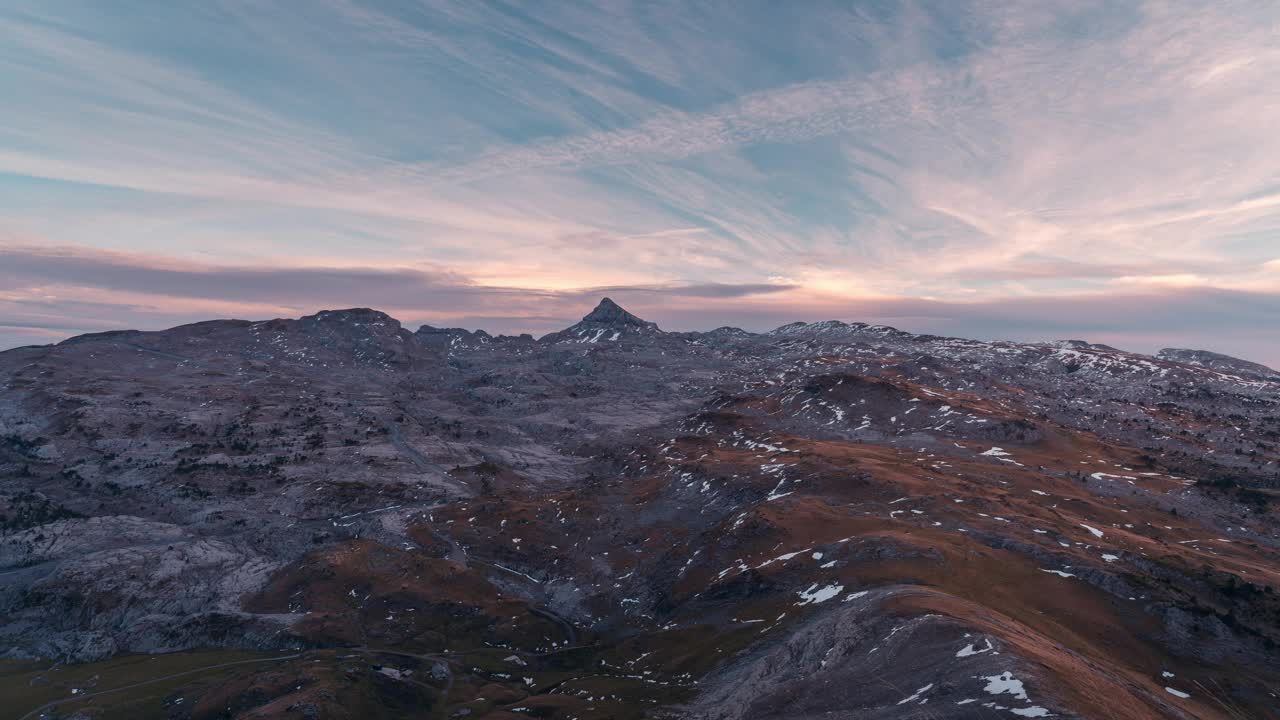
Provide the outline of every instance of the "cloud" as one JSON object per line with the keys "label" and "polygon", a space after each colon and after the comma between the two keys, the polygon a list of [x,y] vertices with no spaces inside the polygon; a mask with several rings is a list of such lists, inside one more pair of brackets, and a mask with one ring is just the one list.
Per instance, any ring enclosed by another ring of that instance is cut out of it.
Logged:
{"label": "cloud", "polygon": [[[1117,263],[1102,261],[1083,261],[1034,253],[1030,253],[1007,260],[1005,264],[993,267],[968,267],[954,273],[957,278],[988,280],[1093,279],[1120,281],[1132,279],[1136,282],[1148,281],[1158,285],[1158,279],[1176,277],[1177,265],[1156,262],[1142,263],[1135,262]],[[1213,263],[1207,267],[1201,266],[1198,271],[1203,275],[1236,274],[1243,271],[1239,263]],[[1200,276],[1198,284],[1203,284],[1207,281]]]}
{"label": "cloud", "polygon": [[798,285],[777,283],[773,284],[760,283],[734,284],[711,283],[711,284],[661,286],[650,287],[636,286],[623,286],[591,288],[575,292],[579,296],[591,296],[611,292],[629,295],[640,295],[727,299],[755,295],[778,293],[796,289]]}
{"label": "cloud", "polygon": [[544,334],[574,322],[606,294],[669,330],[703,330],[729,323],[760,332],[796,320],[839,319],[887,324],[916,332],[993,339],[1043,340],[1081,338],[1146,352],[1169,346],[1198,346],[1241,355],[1274,365],[1280,364],[1280,329],[1273,320],[1280,315],[1280,293],[1239,292],[1168,285],[1116,293],[995,299],[972,302],[930,300],[905,297],[858,297],[826,294],[798,286],[781,284],[637,286],[609,286],[562,291],[478,285],[455,273],[406,269],[354,268],[237,268],[83,250],[0,247],[0,338],[10,345],[53,341],[73,334],[131,327],[154,329],[227,315],[257,319],[351,306],[369,306],[389,311],[412,327],[419,323],[487,329],[492,332]]}
{"label": "cloud", "polygon": [[[100,329],[131,320],[150,327],[171,318],[197,318],[202,313],[262,314],[311,312],[325,308],[366,306],[410,313],[413,317],[436,318],[471,316],[482,311],[534,318],[541,312],[565,310],[571,318],[578,308],[606,294],[658,303],[710,299],[732,299],[790,291],[794,286],[762,283],[738,284],[714,283],[592,287],[563,290],[485,285],[454,272],[437,269],[350,267],[235,267],[79,248],[44,248],[0,245],[0,322],[53,331]],[[101,324],[113,314],[121,316],[117,323]]]}
{"label": "cloud", "polygon": [[[1280,55],[1271,32],[1280,17],[1274,2],[1105,2],[807,3],[804,8],[733,3],[613,3],[539,8],[434,0],[411,4],[358,0],[222,3],[195,14],[182,8],[59,7],[23,0],[0,11],[0,96],[23,99],[0,116],[0,234],[45,250],[7,258],[5,299],[29,314],[41,299],[116,307],[119,322],[211,313],[289,313],[320,306],[362,304],[421,311],[424,319],[511,317],[514,305],[545,318],[575,318],[574,303],[601,288],[621,288],[637,303],[661,300],[674,312],[736,312],[733,302],[779,313],[874,301],[897,312],[957,307],[956,329],[994,327],[999,305],[1102,296],[1130,298],[1236,289],[1263,299],[1280,290],[1273,249],[1280,226],[1280,134]],[[1141,318],[1121,312],[1135,336],[1148,332]],[[1215,338],[1217,326],[1185,328]],[[1038,321],[1057,328],[1047,305]],[[81,248],[60,258],[55,246]]]}
{"label": "cloud", "polygon": [[233,300],[244,302],[287,304],[327,297],[361,297],[381,305],[403,306],[406,302],[433,302],[467,294],[469,282],[456,274],[438,270],[297,267],[293,268],[229,267],[148,258],[122,253],[83,251],[67,248],[45,249],[0,246],[0,289],[42,283],[179,298]]}

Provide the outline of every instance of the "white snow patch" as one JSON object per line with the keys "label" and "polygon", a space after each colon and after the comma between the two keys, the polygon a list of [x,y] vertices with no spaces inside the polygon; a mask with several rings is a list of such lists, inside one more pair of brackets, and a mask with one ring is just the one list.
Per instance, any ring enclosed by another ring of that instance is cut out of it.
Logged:
{"label": "white snow patch", "polygon": [[844,586],[839,584],[832,584],[819,589],[816,582],[807,589],[798,593],[802,601],[795,604],[801,606],[809,604],[816,604],[824,602],[836,596],[843,590]]}
{"label": "white snow patch", "polygon": [[994,649],[989,639],[983,639],[987,647],[980,649],[975,649],[975,645],[971,643],[956,653],[956,657],[968,657],[974,655],[985,653]]}
{"label": "white snow patch", "polygon": [[1021,700],[1027,701],[1027,695],[1022,682],[1013,677],[1011,671],[1006,671],[1000,675],[981,677],[988,682],[984,689],[988,694],[997,695],[1007,693]]}
{"label": "white snow patch", "polygon": [[898,702],[897,705],[902,705],[919,699],[921,695],[929,690],[933,687],[932,683],[920,688],[912,695]]}

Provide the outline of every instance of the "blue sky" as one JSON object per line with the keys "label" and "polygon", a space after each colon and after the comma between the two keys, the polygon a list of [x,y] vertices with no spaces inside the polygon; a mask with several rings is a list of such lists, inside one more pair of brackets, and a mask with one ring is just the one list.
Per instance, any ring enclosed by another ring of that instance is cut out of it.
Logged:
{"label": "blue sky", "polygon": [[732,323],[759,330],[795,319],[866,320],[934,333],[1025,339],[1080,337],[1139,350],[1191,344],[1280,365],[1280,85],[1280,6],[1273,2],[680,2],[461,2],[352,0],[179,2],[11,1],[0,11],[0,346],[50,342],[75,333],[124,327],[157,328],[208,317],[292,317],[327,307],[375,305],[406,321],[541,333],[582,315],[603,291],[667,328],[692,329]]}

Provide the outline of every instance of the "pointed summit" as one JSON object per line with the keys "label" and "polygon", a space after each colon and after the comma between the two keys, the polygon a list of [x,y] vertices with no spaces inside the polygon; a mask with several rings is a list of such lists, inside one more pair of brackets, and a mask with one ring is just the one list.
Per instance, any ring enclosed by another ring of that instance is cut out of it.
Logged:
{"label": "pointed summit", "polygon": [[627,326],[644,327],[653,325],[628,312],[609,298],[605,296],[591,312],[582,318],[581,323],[612,326]]}
{"label": "pointed summit", "polygon": [[562,331],[544,336],[541,340],[553,342],[565,342],[590,343],[617,341],[625,337],[631,339],[644,337],[649,338],[664,334],[656,324],[642,319],[628,312],[608,297],[604,297],[595,308],[578,322]]}

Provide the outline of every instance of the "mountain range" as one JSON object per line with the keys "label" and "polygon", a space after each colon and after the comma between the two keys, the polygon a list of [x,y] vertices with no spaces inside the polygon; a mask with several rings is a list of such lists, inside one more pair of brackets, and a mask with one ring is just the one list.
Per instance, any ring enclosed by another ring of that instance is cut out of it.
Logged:
{"label": "mountain range", "polygon": [[540,338],[425,326],[413,332],[378,310],[350,309],[274,321],[212,320],[158,332],[114,331],[0,353],[0,697],[13,718],[698,718],[708,720],[887,718],[1254,718],[1280,716],[1280,371],[1206,350],[1166,349],[1151,357],[1079,340],[1045,343],[964,340],[841,321],[789,324],[760,335],[733,328],[668,333],[605,299],[576,325]]}

